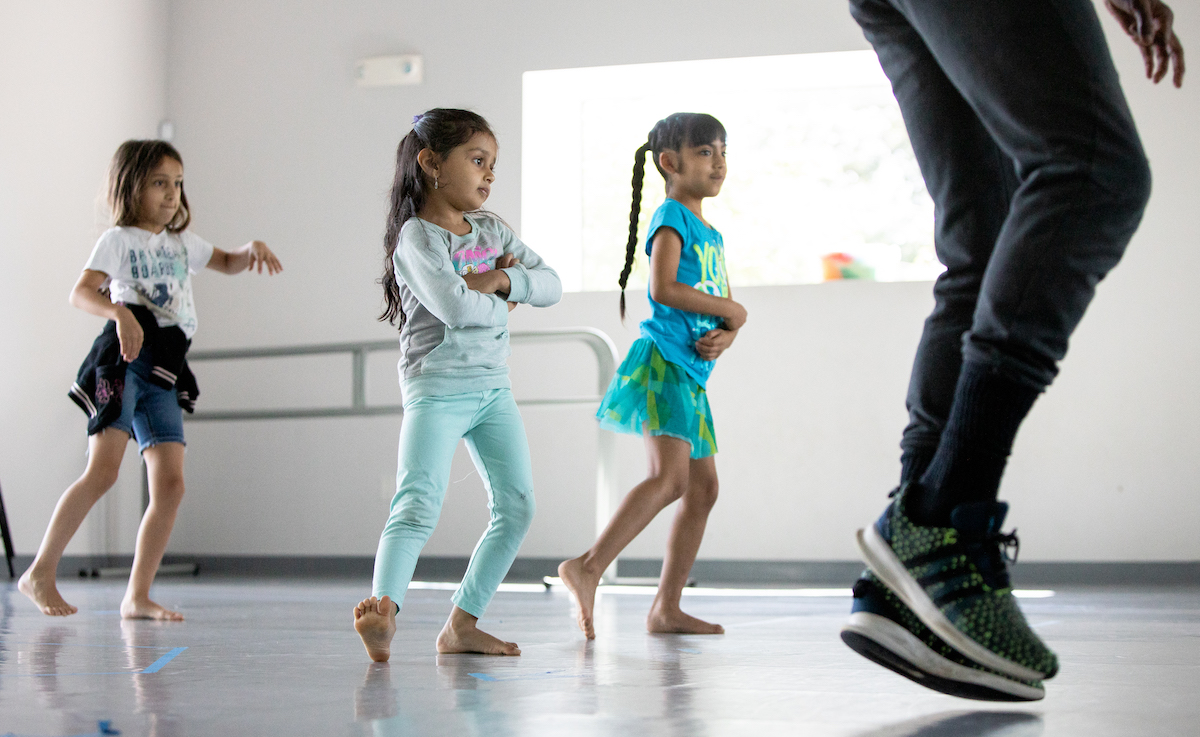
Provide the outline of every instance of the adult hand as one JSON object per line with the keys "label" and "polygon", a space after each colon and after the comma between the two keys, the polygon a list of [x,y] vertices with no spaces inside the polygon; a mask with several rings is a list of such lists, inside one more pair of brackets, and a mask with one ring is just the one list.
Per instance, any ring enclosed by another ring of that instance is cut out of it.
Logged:
{"label": "adult hand", "polygon": [[1106,7],[1139,47],[1143,56],[1147,78],[1158,84],[1174,65],[1173,83],[1177,88],[1181,87],[1185,70],[1183,47],[1173,28],[1173,11],[1160,0],[1105,0]]}
{"label": "adult hand", "polygon": [[737,330],[714,329],[707,333],[695,343],[695,351],[706,361],[712,361],[717,359],[724,351],[730,347],[736,336]]}
{"label": "adult hand", "polygon": [[122,359],[131,364],[139,356],[144,339],[144,331],[131,311],[122,307],[115,321]]}

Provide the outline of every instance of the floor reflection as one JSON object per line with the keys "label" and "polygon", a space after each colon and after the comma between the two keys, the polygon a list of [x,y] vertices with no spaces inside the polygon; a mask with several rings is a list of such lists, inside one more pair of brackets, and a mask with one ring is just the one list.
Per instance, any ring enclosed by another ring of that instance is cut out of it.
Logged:
{"label": "floor reflection", "polygon": [[693,685],[688,666],[702,651],[696,647],[695,637],[659,634],[646,637],[647,649],[659,677],[659,692],[662,696],[662,716],[667,719],[671,735],[679,737],[706,737],[709,733],[705,722],[695,714],[697,687]]}
{"label": "floor reflection", "polygon": [[[63,649],[78,634],[73,626],[54,625],[43,628],[28,651],[18,652],[18,664],[24,666],[19,669],[21,673],[32,675],[35,687],[39,695],[39,700],[44,709],[57,710],[67,707],[68,701],[60,691],[58,674],[60,671],[59,662]],[[22,664],[23,659],[28,662]]]}
{"label": "floor reflection", "polygon": [[169,680],[156,673],[141,673],[171,648],[164,641],[177,639],[178,635],[177,625],[145,620],[120,620],[121,638],[124,644],[126,664],[131,672],[137,713],[145,715],[148,737],[172,737],[185,733],[184,720],[172,712],[173,695]]}
{"label": "floor reflection", "polygon": [[[0,591],[0,674],[6,673],[12,665],[12,659],[9,641],[13,636],[13,629],[12,625],[14,613],[12,597],[15,587],[10,585]],[[5,687],[5,679],[0,678],[0,692]]]}
{"label": "floor reflection", "polygon": [[[360,686],[354,692],[355,721],[370,723],[372,732],[376,737],[397,737],[415,735],[507,735],[513,733],[505,726],[506,718],[502,711],[493,708],[489,691],[476,689],[482,683],[471,677],[468,672],[479,669],[478,656],[437,656],[431,668],[429,663],[373,663],[367,666]],[[393,686],[393,674],[403,683]]]}
{"label": "floor reflection", "polygon": [[860,734],[856,737],[1037,737],[1043,733],[1043,723],[1041,714],[1015,711],[956,711],[928,715]]}

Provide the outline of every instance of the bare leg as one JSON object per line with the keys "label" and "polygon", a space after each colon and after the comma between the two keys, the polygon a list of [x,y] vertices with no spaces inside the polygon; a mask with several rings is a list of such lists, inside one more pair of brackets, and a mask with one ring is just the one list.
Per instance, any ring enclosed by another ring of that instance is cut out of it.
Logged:
{"label": "bare leg", "polygon": [[718,484],[714,458],[710,457],[690,461],[688,488],[681,500],[671,529],[658,590],[647,619],[647,628],[649,632],[691,634],[723,634],[724,630],[720,625],[706,622],[683,613],[680,606],[682,592],[699,550],[709,514],[717,499]]}
{"label": "bare leg", "polygon": [[442,654],[459,653],[473,653],[514,656],[518,656],[522,653],[515,643],[503,641],[478,629],[476,618],[455,605],[447,622],[436,641],[437,652]]}
{"label": "bare leg", "polygon": [[166,609],[149,598],[149,591],[166,548],[184,492],[183,462],[185,446],[181,443],[167,442],[146,448],[142,455],[146,461],[149,484],[150,502],[139,528],[132,570],[127,590],[120,607],[122,617],[128,619],[146,619],[182,621],[184,615]]}
{"label": "bare leg", "polygon": [[76,613],[77,608],[64,601],[56,587],[56,570],[66,547],[92,507],[116,482],[129,435],[122,431],[110,428],[89,437],[89,453],[85,471],[64,493],[57,504],[34,561],[19,579],[18,588],[45,614],[53,616],[65,616]]}
{"label": "bare leg", "polygon": [[629,492],[599,538],[583,556],[563,562],[558,569],[559,575],[572,594],[578,607],[577,618],[580,627],[589,640],[595,637],[593,617],[595,592],[603,573],[617,556],[645,527],[661,510],[684,494],[687,488],[690,458],[690,443],[670,436],[648,436],[646,442],[648,457],[648,477]]}
{"label": "bare leg", "polygon": [[396,632],[396,606],[386,594],[381,600],[373,596],[360,602],[354,610],[354,626],[359,635],[370,658],[376,662],[386,662],[390,657],[390,644]]}

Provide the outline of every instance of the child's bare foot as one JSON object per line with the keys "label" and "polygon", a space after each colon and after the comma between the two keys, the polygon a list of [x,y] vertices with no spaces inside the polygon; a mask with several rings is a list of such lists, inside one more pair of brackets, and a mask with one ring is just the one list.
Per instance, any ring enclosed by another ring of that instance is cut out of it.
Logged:
{"label": "child's bare foot", "polygon": [[51,616],[67,616],[78,612],[77,608],[67,603],[58,592],[54,576],[43,577],[39,575],[34,576],[32,567],[23,573],[18,582],[18,590],[29,598],[40,610],[44,614]]}
{"label": "child's bare foot", "polygon": [[595,593],[600,581],[600,575],[590,573],[586,568],[581,557],[561,563],[558,568],[559,577],[575,599],[577,623],[588,640],[595,638],[594,619],[593,615],[594,611]]}
{"label": "child's bare foot", "polygon": [[652,607],[647,619],[647,631],[654,633],[713,635],[725,634],[721,625],[704,621],[686,614],[677,608],[672,609]]}
{"label": "child's bare foot", "polygon": [[123,619],[141,619],[161,621],[183,621],[184,617],[181,613],[166,609],[148,598],[137,600],[127,597],[120,604],[120,613]]}
{"label": "child's bare foot", "polygon": [[354,609],[354,626],[359,635],[370,658],[376,662],[386,662],[390,657],[390,644],[396,632],[396,608],[390,597],[386,595],[380,599],[373,596],[362,601]]}
{"label": "child's bare foot", "polygon": [[442,654],[461,653],[474,653],[494,655],[518,656],[522,653],[515,643],[503,641],[477,628],[477,618],[456,607],[436,640],[437,652]]}

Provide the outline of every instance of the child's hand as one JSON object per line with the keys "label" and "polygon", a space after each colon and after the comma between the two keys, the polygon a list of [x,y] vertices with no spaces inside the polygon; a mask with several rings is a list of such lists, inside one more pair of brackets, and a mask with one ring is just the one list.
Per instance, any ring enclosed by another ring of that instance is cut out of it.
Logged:
{"label": "child's hand", "polygon": [[735,331],[741,328],[747,322],[747,311],[743,306],[731,299],[730,304],[731,315],[725,315],[724,318],[725,325],[728,330]]}
{"label": "child's hand", "polygon": [[519,260],[513,253],[504,253],[496,259],[494,267],[496,270],[513,267],[520,264]]}
{"label": "child's hand", "polygon": [[716,360],[724,351],[730,347],[736,337],[737,331],[718,328],[710,331],[695,343],[695,349],[702,359],[709,361]]}
{"label": "child's hand", "polygon": [[516,307],[518,303],[513,302],[509,301],[511,302],[507,302],[508,310],[509,312],[513,311]]}
{"label": "child's hand", "polygon": [[247,270],[253,270],[257,267],[257,271],[261,274],[265,265],[270,276],[282,271],[282,266],[279,260],[263,241],[253,241],[243,246],[248,252],[249,261],[247,266]]}
{"label": "child's hand", "polygon": [[485,294],[494,294],[506,298],[511,288],[511,283],[507,275],[501,269],[494,269],[481,273],[470,273],[461,276],[469,289]]}
{"label": "child's hand", "polygon": [[115,321],[116,325],[122,359],[131,364],[139,356],[144,339],[144,332],[133,313],[126,308],[122,308]]}

